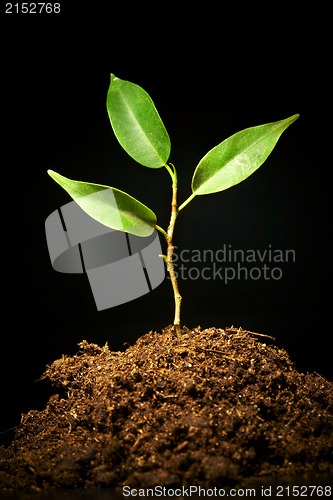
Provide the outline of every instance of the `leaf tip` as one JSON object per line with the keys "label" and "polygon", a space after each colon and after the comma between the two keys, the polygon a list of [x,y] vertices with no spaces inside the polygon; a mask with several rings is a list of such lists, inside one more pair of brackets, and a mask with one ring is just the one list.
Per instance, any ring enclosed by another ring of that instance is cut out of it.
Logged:
{"label": "leaf tip", "polygon": [[47,172],[50,177],[55,181],[58,183],[60,183],[59,180],[65,180],[66,178],[60,174],[50,169],[48,169]]}
{"label": "leaf tip", "polygon": [[288,118],[284,120],[284,124],[285,123],[287,127],[289,126],[297,120],[300,116],[301,115],[297,113],[293,115],[292,115]]}
{"label": "leaf tip", "polygon": [[54,170],[48,169],[47,172],[50,177],[54,178],[56,174],[56,172],[52,171]]}

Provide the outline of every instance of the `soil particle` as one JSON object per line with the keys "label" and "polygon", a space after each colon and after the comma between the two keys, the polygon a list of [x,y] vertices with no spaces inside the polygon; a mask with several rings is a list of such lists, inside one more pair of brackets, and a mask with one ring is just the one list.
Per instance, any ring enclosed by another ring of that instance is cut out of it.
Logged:
{"label": "soil particle", "polygon": [[333,443],[333,384],[316,373],[298,373],[286,351],[275,346],[272,338],[236,328],[182,329],[180,334],[171,325],[159,333],[151,331],[123,352],[112,352],[107,345],[100,347],[82,340],[79,352],[74,357],[64,356],[47,367],[43,377],[50,380],[55,390],[43,411],[32,410],[25,414],[12,442],[6,447],[0,447],[0,487],[2,491],[21,490],[43,490],[49,488],[83,488],[132,486],[136,487],[191,485],[208,486],[241,484],[249,478],[262,478],[274,475],[329,471],[332,463]]}

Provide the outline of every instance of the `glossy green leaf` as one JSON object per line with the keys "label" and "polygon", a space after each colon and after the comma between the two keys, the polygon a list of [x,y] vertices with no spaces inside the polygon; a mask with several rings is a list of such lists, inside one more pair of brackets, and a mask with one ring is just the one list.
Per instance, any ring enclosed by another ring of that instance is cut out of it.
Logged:
{"label": "glossy green leaf", "polygon": [[264,162],[272,151],[283,131],[297,119],[299,115],[297,114],[286,119],[279,121],[245,129],[233,135],[208,152],[199,163],[194,173],[192,181],[192,190],[194,195],[202,195],[222,191],[235,185],[243,181],[258,169]]}
{"label": "glossy green leaf", "polygon": [[48,170],[49,175],[63,188],[84,211],[94,219],[108,227],[135,235],[145,237],[152,234],[156,225],[156,215],[147,207],[140,202],[129,195],[117,189],[108,186],[78,181],[71,180],[51,170]]}
{"label": "glossy green leaf", "polygon": [[111,81],[107,96],[107,109],[113,130],[117,139],[120,144],[129,155],[139,163],[147,167],[154,168],[159,168],[164,166],[167,162],[170,154],[171,146],[169,136],[151,98],[146,91],[139,86],[130,82],[120,79],[111,74]]}

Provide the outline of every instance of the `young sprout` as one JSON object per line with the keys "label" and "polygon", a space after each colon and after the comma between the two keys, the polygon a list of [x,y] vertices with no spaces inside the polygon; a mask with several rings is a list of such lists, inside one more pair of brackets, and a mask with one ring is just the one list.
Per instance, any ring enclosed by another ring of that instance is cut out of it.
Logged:
{"label": "young sprout", "polygon": [[118,78],[112,74],[107,97],[107,110],[114,133],[121,146],[137,163],[149,168],[165,168],[171,177],[172,185],[171,215],[168,228],[164,229],[158,225],[155,213],[142,203],[124,192],[113,187],[85,182],[71,180],[51,170],[47,172],[60,186],[64,188],[80,207],[93,218],[108,227],[142,237],[150,236],[156,228],[166,239],[167,252],[163,257],[172,283],[175,305],[174,325],[178,331],[181,323],[180,316],[182,298],[179,291],[177,279],[173,264],[173,236],[178,215],[196,196],[220,192],[242,182],[260,167],[271,153],[283,131],[299,117],[298,113],[282,120],[245,129],[234,134],[213,148],[201,159],[194,172],[192,180],[192,194],[178,206],[177,189],[178,182],[176,168],[169,160],[171,148],[170,138],[150,96],[140,86]]}

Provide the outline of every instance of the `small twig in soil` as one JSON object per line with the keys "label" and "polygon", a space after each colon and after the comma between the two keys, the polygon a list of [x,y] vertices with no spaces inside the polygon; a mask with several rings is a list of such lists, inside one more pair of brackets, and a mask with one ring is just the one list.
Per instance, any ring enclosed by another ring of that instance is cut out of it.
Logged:
{"label": "small twig in soil", "polygon": [[230,327],[231,328],[226,328],[227,333],[228,332],[230,331],[234,333],[243,333],[258,336],[262,337],[269,338],[275,341],[276,340],[275,338],[271,336],[266,334],[262,334],[254,332],[247,330],[243,330],[242,328],[238,328]]}
{"label": "small twig in soil", "polygon": [[239,358],[235,358],[228,356],[225,355],[222,351],[211,349],[207,349],[199,347],[197,347],[197,349],[203,352],[209,352],[217,354],[225,358],[230,360],[235,361],[241,362],[242,360]]}

